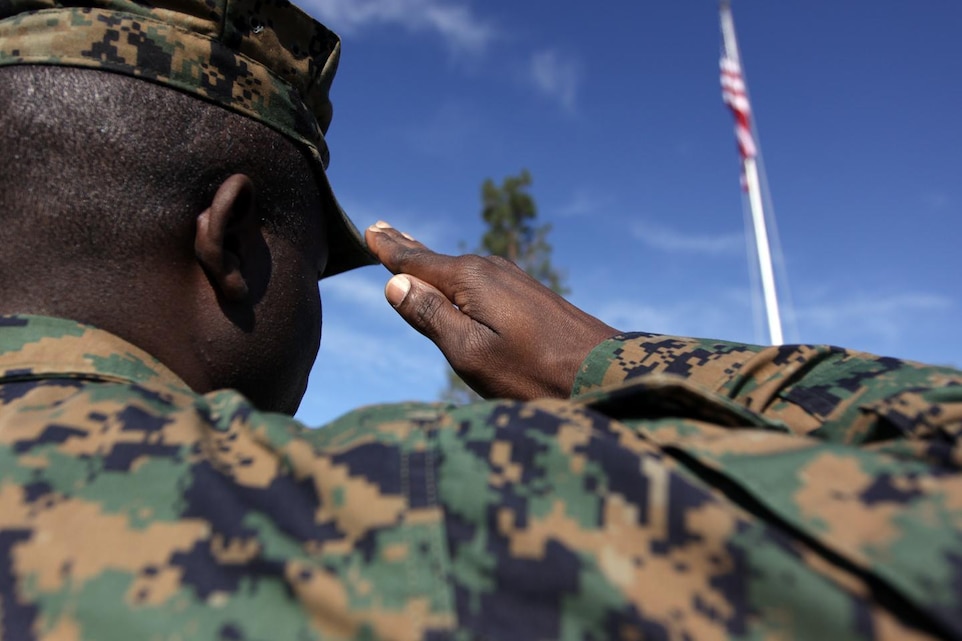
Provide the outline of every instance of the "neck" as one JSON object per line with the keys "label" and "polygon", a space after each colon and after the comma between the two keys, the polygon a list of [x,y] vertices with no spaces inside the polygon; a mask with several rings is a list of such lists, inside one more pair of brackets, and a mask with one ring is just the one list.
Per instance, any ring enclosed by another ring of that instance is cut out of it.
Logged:
{"label": "neck", "polygon": [[10,284],[16,279],[4,279],[0,292],[0,314],[28,314],[58,317],[93,326],[112,333],[152,355],[177,375],[192,389],[200,393],[209,392],[212,386],[198,350],[193,347],[202,336],[190,286],[191,277],[154,278],[139,273],[137,278],[128,278],[121,284],[109,276],[90,275],[82,280],[58,278],[56,283],[29,284],[23,283]]}

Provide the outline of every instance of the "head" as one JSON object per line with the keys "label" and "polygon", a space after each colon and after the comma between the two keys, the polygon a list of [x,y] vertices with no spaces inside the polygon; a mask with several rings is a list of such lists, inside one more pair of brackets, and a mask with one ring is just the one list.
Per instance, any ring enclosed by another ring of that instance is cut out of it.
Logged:
{"label": "head", "polygon": [[308,149],[258,121],[180,91],[116,73],[68,67],[25,65],[0,68],[0,227],[0,311],[64,316],[108,329],[152,353],[200,392],[227,387],[239,389],[263,409],[293,412],[302,396],[320,338],[320,302],[316,283],[326,268],[331,201],[319,190],[318,164]]}
{"label": "head", "polygon": [[319,340],[320,316],[316,279],[376,261],[334,198],[325,175],[329,155],[324,135],[333,116],[329,93],[340,55],[339,37],[286,0],[153,0],[149,4],[119,0],[73,0],[69,3],[13,0],[0,3],[0,240],[0,311],[54,314],[94,324],[117,333],[157,356],[199,392],[231,386],[245,393],[261,408],[292,412],[300,400]]}

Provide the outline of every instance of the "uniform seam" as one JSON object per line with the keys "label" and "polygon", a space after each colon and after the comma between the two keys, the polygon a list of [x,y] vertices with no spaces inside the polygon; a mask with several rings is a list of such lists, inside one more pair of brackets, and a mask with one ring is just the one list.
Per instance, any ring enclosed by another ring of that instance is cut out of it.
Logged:
{"label": "uniform seam", "polygon": [[145,381],[114,374],[102,374],[87,372],[59,372],[45,373],[41,372],[21,375],[10,375],[0,376],[0,386],[27,381],[49,381],[58,379],[115,385],[124,385],[136,389],[141,389],[147,392],[165,395],[174,394],[183,394],[196,395],[186,384],[167,380],[161,378]]}

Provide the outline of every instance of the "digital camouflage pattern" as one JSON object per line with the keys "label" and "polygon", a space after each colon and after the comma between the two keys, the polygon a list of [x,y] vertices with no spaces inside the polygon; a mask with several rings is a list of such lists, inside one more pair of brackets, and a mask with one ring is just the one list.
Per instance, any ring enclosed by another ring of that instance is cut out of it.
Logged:
{"label": "digital camouflage pattern", "polygon": [[317,180],[322,194],[326,194],[336,215],[330,216],[334,241],[325,276],[375,262],[366,249],[360,234],[337,204],[325,175],[330,156],[324,137],[333,115],[329,94],[340,56],[340,38],[286,0],[153,0],[141,3],[133,0],[0,0],[0,66],[31,64],[75,66],[125,74],[181,90],[264,123],[302,145],[317,160]]}
{"label": "digital camouflage pattern", "polygon": [[602,343],[586,360],[571,400],[491,401],[458,408],[421,404],[377,406],[356,411],[317,431],[284,416],[259,412],[232,390],[199,396],[148,354],[103,331],[56,319],[17,316],[0,319],[0,616],[3,639],[492,639],[565,639],[962,638],[962,482],[958,436],[962,430],[962,372],[823,347],[763,347],[634,333]]}

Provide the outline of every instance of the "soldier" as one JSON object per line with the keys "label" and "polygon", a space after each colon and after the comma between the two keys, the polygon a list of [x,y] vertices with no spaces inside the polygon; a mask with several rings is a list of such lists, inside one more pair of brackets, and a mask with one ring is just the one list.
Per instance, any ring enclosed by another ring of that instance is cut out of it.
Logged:
{"label": "soldier", "polygon": [[[339,55],[338,37],[282,0],[79,1],[7,0],[0,2],[0,240],[0,610],[3,639],[523,639],[902,638],[962,637],[962,373],[821,346],[763,347],[641,333],[623,334],[566,303],[503,260],[439,255],[381,222],[360,235],[337,205],[326,179],[329,90]],[[321,337],[317,279],[377,260],[394,273],[385,293],[402,317],[434,341],[459,373],[490,401],[460,408],[423,404],[376,406],[351,413],[318,431],[292,420]]]}

